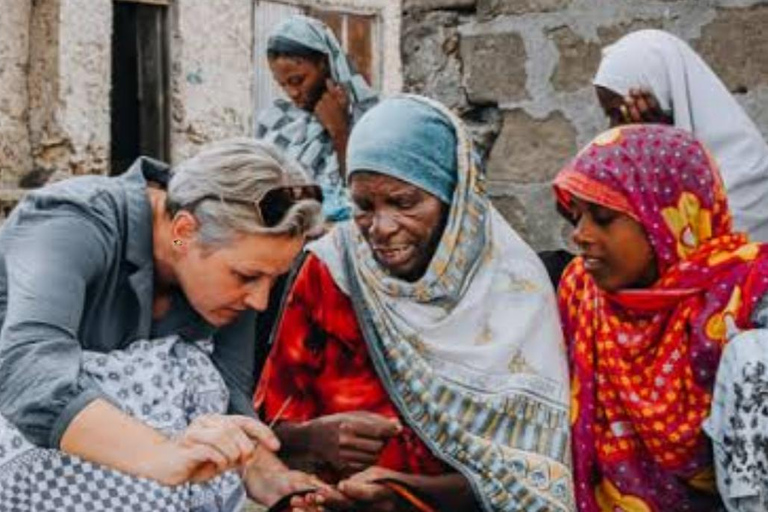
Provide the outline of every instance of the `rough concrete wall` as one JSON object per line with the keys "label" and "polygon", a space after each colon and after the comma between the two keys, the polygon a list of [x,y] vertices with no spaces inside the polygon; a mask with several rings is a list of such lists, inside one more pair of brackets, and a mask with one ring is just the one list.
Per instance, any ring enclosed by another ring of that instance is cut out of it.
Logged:
{"label": "rough concrete wall", "polygon": [[252,105],[253,39],[252,34],[253,0],[177,0],[173,6],[172,21],[172,98],[171,103],[172,133],[171,140],[173,161],[178,161],[195,154],[201,145],[211,141],[229,137],[248,135],[252,129]]}
{"label": "rough concrete wall", "polygon": [[107,172],[109,163],[112,6],[112,0],[39,0],[34,2],[29,33],[30,40],[29,105],[29,133],[33,162],[31,171],[59,171],[71,174],[102,174]]}
{"label": "rough concrete wall", "polygon": [[591,79],[599,62],[601,48],[633,30],[652,27],[665,29],[689,41],[713,67],[764,132],[768,135],[768,39],[763,29],[768,23],[768,3],[764,0],[665,0],[653,1],[615,0],[405,0],[403,24],[403,56],[405,88],[440,99],[463,115],[487,159],[489,190],[497,206],[513,225],[537,250],[566,246],[568,228],[556,213],[549,181],[577,150],[608,125],[595,100]]}
{"label": "rough concrete wall", "polygon": [[11,2],[4,2],[0,22],[0,188],[15,187],[18,171],[31,167],[31,159],[28,132],[28,110],[29,102],[27,90],[29,37],[28,38],[31,12],[31,0],[15,0]]}

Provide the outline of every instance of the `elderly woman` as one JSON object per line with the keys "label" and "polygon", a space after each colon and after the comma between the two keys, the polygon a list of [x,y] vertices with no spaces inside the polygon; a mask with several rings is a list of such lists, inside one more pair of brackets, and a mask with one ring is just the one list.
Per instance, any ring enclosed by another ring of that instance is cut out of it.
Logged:
{"label": "elderly woman", "polygon": [[355,208],[354,222],[340,224],[327,236],[311,246],[287,299],[271,353],[258,387],[255,403],[267,419],[274,418],[287,401],[277,431],[286,454],[313,465],[339,492],[324,491],[295,501],[293,505],[375,511],[400,510],[404,500],[419,508],[462,511],[573,510],[568,441],[567,372],[554,296],[546,272],[535,255],[491,206],[471,157],[471,145],[460,122],[444,106],[414,95],[384,100],[365,115],[352,131],[348,151],[348,177]]}
{"label": "elderly woman", "polygon": [[344,185],[344,157],[350,130],[359,117],[379,99],[362,76],[355,71],[331,30],[318,20],[297,14],[277,26],[268,39],[267,54],[272,75],[291,101],[278,99],[273,106],[259,115],[256,124],[256,137],[273,142],[301,163],[322,189],[324,194],[323,212],[328,222],[348,219],[351,211],[347,192]]}
{"label": "elderly woman", "polygon": [[659,30],[642,30],[630,34],[603,50],[603,57],[593,82],[601,105],[613,126],[629,123],[658,123],[669,124],[689,131],[712,151],[722,174],[736,227],[759,241],[768,241],[768,145],[754,124],[714,72],[685,42],[670,34]]}
{"label": "elderly woman", "polygon": [[[32,192],[19,204],[0,230],[0,493],[0,509],[19,511],[120,510],[236,510],[245,497],[238,473],[227,470],[241,468],[253,497],[273,500],[275,482],[264,484],[257,470],[262,464],[280,465],[269,454],[279,443],[265,426],[249,416],[252,383],[253,339],[238,330],[249,323],[245,311],[263,309],[274,278],[287,270],[319,216],[320,190],[306,183],[276,149],[263,142],[234,140],[215,144],[175,168],[170,178],[153,162],[141,158],[123,177],[78,177]],[[211,339],[214,332],[243,316],[240,326]]]}
{"label": "elderly woman", "polygon": [[[768,246],[750,242],[745,234],[734,231],[717,164],[699,141],[683,130],[657,124],[628,126],[611,130],[594,140],[556,177],[555,187],[561,207],[575,223],[574,240],[583,253],[566,270],[559,290],[561,310],[570,357],[571,373],[574,473],[578,507],[581,512],[628,510],[642,512],[690,511],[707,512],[721,509],[713,471],[712,444],[701,426],[710,413],[716,376],[723,349],[739,331],[765,325],[756,318],[759,302],[768,290]],[[715,414],[709,430],[721,448],[725,439],[748,439],[749,428],[732,430],[727,425],[752,424],[747,418],[757,419],[758,411],[733,407]],[[741,452],[752,451],[749,461],[735,460],[731,468],[743,470],[760,458],[760,442]],[[748,488],[735,485],[722,497],[739,496]],[[725,451],[739,453],[738,447],[724,442]],[[764,349],[754,351],[752,361],[766,353]]]}

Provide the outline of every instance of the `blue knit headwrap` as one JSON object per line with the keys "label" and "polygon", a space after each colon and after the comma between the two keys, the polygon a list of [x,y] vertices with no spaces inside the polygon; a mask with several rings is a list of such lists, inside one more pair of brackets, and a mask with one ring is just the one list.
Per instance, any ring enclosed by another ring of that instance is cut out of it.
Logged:
{"label": "blue knit headwrap", "polygon": [[442,114],[429,105],[408,97],[395,97],[384,100],[367,112],[353,128],[347,147],[347,180],[356,172],[363,171],[376,172],[394,177],[423,189],[447,204],[451,203],[457,180],[457,139],[451,122]]}

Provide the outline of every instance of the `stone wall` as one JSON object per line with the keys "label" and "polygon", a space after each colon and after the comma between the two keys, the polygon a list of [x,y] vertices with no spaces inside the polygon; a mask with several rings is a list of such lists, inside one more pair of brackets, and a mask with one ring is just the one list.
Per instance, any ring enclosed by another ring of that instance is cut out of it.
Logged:
{"label": "stone wall", "polygon": [[112,24],[112,0],[15,0],[3,4],[3,13],[0,17],[0,184],[8,201],[17,195],[13,191],[22,181],[36,175],[44,176],[56,170],[69,174],[104,173],[108,167],[109,127],[110,56]]}
{"label": "stone wall", "polygon": [[29,64],[29,31],[31,8],[31,2],[14,1],[4,2],[3,13],[0,17],[0,187],[6,188],[12,186],[16,172],[20,169],[31,168],[31,157],[29,145],[28,120],[29,98],[27,88],[27,71]]}
{"label": "stone wall", "polygon": [[112,12],[112,0],[40,0],[34,2],[30,30],[30,65],[28,81],[30,100],[29,133],[34,172],[57,171],[75,175],[84,174],[102,174],[107,172],[109,164]]}
{"label": "stone wall", "polygon": [[462,114],[487,160],[488,187],[498,208],[537,250],[565,247],[569,229],[556,213],[549,183],[560,167],[607,124],[597,104],[590,81],[599,63],[601,48],[629,32],[642,28],[661,28],[676,34],[692,44],[720,75],[764,133],[768,135],[768,37],[763,29],[768,21],[768,3],[764,0],[669,0],[649,1],[621,0],[405,0],[403,23],[403,58],[405,89],[438,98]]}

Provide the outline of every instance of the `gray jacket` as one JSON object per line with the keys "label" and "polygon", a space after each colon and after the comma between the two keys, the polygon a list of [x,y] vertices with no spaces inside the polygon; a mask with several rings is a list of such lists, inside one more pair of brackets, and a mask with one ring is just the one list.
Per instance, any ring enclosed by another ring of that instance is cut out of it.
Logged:
{"label": "gray jacket", "polygon": [[[172,310],[158,322],[152,319],[153,283],[152,219],[151,208],[146,194],[147,176],[165,172],[156,162],[141,158],[121,177],[86,176],[69,179],[30,193],[16,208],[0,230],[0,414],[16,425],[29,440],[40,446],[57,448],[70,420],[93,400],[102,396],[101,391],[79,377],[81,350],[104,352],[124,348],[135,340],[153,338],[177,333],[191,340],[208,336],[214,331],[190,306],[181,294],[174,298]],[[230,388],[230,410],[235,413],[252,415],[251,396],[254,384],[255,338],[254,313],[245,315],[234,325],[216,334],[213,360]]]}

